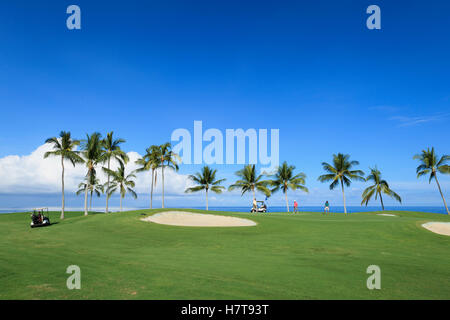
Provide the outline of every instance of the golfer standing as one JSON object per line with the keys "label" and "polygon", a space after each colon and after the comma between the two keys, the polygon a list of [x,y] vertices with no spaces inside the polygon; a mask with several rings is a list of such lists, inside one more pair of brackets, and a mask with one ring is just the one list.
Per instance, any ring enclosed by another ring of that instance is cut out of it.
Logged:
{"label": "golfer standing", "polygon": [[327,200],[325,203],[324,209],[324,213],[325,215],[328,211],[329,214],[329,203]]}
{"label": "golfer standing", "polygon": [[298,204],[296,200],[294,200],[294,209],[293,213],[297,213],[298,211]]}

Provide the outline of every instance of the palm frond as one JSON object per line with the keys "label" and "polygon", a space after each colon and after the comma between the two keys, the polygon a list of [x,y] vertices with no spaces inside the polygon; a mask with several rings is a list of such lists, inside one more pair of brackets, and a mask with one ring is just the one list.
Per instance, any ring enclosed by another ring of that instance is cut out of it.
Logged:
{"label": "palm frond", "polygon": [[219,194],[223,192],[224,189],[225,191],[225,187],[223,186],[219,186],[215,185],[213,186],[212,186],[210,190],[215,193]]}
{"label": "palm frond", "polygon": [[185,193],[190,193],[197,192],[203,190],[204,190],[207,188],[203,185],[199,186],[198,186],[187,188],[185,191]]}

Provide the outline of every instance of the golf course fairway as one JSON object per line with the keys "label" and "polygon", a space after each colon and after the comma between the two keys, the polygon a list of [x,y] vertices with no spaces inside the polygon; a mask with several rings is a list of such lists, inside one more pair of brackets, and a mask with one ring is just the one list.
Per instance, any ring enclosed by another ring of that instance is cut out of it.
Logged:
{"label": "golf course fairway", "polygon": [[[165,210],[156,209],[105,214],[101,213],[84,216],[79,212],[66,212],[66,219],[60,221],[58,212],[50,212],[51,227],[30,229],[30,216],[26,213],[0,214],[0,299],[450,299],[450,236],[436,234],[421,226],[425,223],[434,221],[450,222],[450,217],[442,214],[390,211],[382,212],[396,216],[379,216],[379,212],[323,215],[319,213],[288,214],[284,213],[254,214],[192,210],[184,211],[225,215],[253,220],[257,224],[249,227],[191,227],[164,225],[140,220],[146,217]],[[69,275],[66,271],[69,265],[78,265],[81,271],[81,289],[68,290],[66,284]],[[381,290],[368,290],[366,283],[370,275],[366,271],[370,265],[379,265],[381,272]]]}

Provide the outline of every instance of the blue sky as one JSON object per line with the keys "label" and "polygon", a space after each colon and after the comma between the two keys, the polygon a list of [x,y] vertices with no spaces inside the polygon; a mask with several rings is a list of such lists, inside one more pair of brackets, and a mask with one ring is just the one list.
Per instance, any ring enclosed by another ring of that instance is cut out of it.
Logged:
{"label": "blue sky", "polygon": [[[434,185],[416,179],[413,155],[428,146],[434,146],[439,154],[449,153],[450,81],[449,3],[444,1],[165,1],[32,1],[0,3],[0,36],[2,40],[0,55],[0,102],[2,113],[0,124],[0,159],[11,155],[26,156],[36,150],[48,137],[57,135],[60,130],[70,130],[74,136],[83,138],[86,133],[111,131],[128,140],[123,149],[141,153],[150,145],[168,141],[173,130],[180,128],[193,129],[193,120],[202,120],[205,128],[280,129],[280,157],[307,174],[311,196],[292,194],[308,205],[321,204],[329,192],[328,187],[317,182],[317,176],[322,174],[320,162],[331,161],[332,153],[343,152],[360,161],[362,170],[377,164],[387,180],[402,193],[405,204],[441,205],[441,199]],[[66,7],[71,4],[79,4],[82,14],[82,29],[73,31],[66,29]],[[381,7],[382,30],[366,29],[366,7],[375,3]],[[220,174],[231,182],[238,165],[216,166]],[[249,202],[247,198],[223,196],[226,203],[213,200],[212,205],[240,204]],[[359,205],[362,184],[355,184],[353,193],[349,190],[349,204]],[[3,202],[8,206],[35,203],[29,197]],[[450,177],[440,177],[447,199],[450,192]],[[180,174],[189,174],[199,170],[201,166],[181,166]],[[203,205],[203,197],[191,196],[185,203]],[[334,190],[329,197],[338,203],[341,194]],[[1,196],[2,200],[20,198],[20,187],[13,197]],[[178,205],[180,196],[174,192],[172,206]],[[282,197],[277,195],[272,202],[282,204]],[[53,201],[58,205],[59,199],[56,193]]]}

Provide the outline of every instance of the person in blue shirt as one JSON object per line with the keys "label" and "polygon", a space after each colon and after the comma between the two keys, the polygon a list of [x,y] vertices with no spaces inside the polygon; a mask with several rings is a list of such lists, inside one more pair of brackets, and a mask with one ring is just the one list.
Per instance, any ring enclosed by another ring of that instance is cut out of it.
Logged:
{"label": "person in blue shirt", "polygon": [[329,203],[327,200],[325,203],[324,210],[324,214],[331,212],[330,211],[329,207]]}

